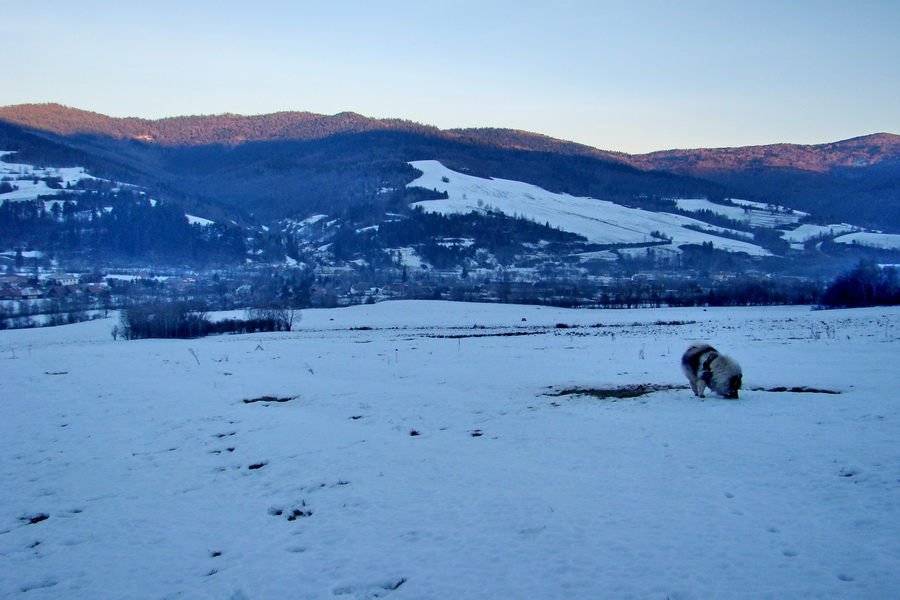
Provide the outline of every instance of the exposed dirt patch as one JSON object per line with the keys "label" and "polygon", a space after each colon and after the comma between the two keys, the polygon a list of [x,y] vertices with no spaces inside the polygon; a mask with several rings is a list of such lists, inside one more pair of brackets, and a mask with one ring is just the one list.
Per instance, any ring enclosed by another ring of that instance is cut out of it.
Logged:
{"label": "exposed dirt patch", "polygon": [[547,393],[546,395],[555,397],[566,396],[590,396],[600,399],[616,401],[615,400],[634,398],[661,391],[666,391],[676,389],[684,389],[685,386],[670,385],[664,384],[636,384],[609,388],[571,388]]}
{"label": "exposed dirt patch", "polygon": [[839,394],[842,392],[832,390],[815,388],[803,386],[797,386],[791,387],[779,386],[777,387],[766,388],[760,387],[754,388],[750,388],[751,391],[781,392],[800,393],[809,393],[832,394]]}
{"label": "exposed dirt patch", "polygon": [[262,396],[262,397],[251,399],[244,399],[243,403],[247,404],[260,402],[265,403],[283,403],[288,402],[297,398],[297,396],[291,397],[286,397],[280,398],[272,396]]}
{"label": "exposed dirt patch", "polygon": [[[544,395],[555,397],[570,396],[588,396],[604,400],[614,401],[624,399],[636,398],[660,391],[677,390],[687,390],[687,386],[666,384],[635,384],[608,388],[570,388],[548,392]],[[763,387],[747,388],[750,391],[833,394],[840,394],[840,391],[802,386],[778,386],[767,388]]]}

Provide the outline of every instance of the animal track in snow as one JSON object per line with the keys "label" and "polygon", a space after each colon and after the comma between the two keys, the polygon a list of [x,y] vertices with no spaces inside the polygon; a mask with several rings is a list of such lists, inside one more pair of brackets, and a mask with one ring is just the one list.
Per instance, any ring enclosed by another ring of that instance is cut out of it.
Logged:
{"label": "animal track in snow", "polygon": [[19,518],[20,521],[25,521],[29,525],[38,523],[45,520],[49,519],[51,515],[44,513],[34,513],[32,514],[26,514]]}
{"label": "animal track in snow", "polygon": [[299,518],[309,517],[313,515],[313,511],[307,506],[305,501],[301,501],[299,507],[295,505],[287,508],[279,507],[270,507],[268,513],[273,516],[284,516],[289,521],[293,521]]}

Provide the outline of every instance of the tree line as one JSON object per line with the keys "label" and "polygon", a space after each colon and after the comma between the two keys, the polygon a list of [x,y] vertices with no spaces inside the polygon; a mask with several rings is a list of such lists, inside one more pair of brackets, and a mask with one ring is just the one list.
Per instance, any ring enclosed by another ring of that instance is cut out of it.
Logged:
{"label": "tree line", "polygon": [[171,339],[190,339],[225,333],[240,334],[266,332],[289,331],[298,317],[298,312],[292,309],[254,309],[247,311],[247,316],[242,319],[235,318],[213,321],[209,319],[204,302],[182,302],[157,302],[131,306],[121,312],[121,323],[113,331],[114,338],[120,334],[126,339],[130,340],[154,338]]}
{"label": "tree line", "polygon": [[900,283],[897,266],[890,266],[882,267],[872,262],[861,260],[859,264],[849,271],[837,277],[828,287],[822,296],[821,303],[824,307],[843,308],[900,304]]}

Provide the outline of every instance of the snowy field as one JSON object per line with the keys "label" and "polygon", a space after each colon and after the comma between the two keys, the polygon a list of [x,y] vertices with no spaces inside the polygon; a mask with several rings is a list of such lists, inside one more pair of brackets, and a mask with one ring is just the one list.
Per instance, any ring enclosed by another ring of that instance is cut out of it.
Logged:
{"label": "snowy field", "polygon": [[[900,585],[900,307],[814,312],[805,307],[596,311],[437,302],[394,302],[342,309],[306,311],[294,332],[182,340],[113,341],[111,318],[52,329],[0,331],[0,597],[30,599],[523,599],[896,598]],[[738,401],[693,398],[678,367],[680,353],[695,338],[706,339],[743,363],[745,388]],[[639,385],[649,393],[628,398],[600,397]]]}

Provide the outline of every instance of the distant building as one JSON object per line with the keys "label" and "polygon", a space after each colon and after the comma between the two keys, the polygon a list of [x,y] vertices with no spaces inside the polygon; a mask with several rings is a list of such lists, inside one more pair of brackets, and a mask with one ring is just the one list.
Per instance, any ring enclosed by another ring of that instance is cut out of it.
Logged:
{"label": "distant building", "polygon": [[46,277],[47,281],[56,286],[69,286],[78,284],[79,281],[77,276],[70,274],[53,274]]}

